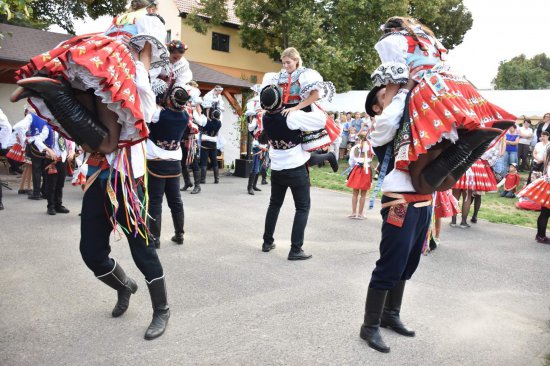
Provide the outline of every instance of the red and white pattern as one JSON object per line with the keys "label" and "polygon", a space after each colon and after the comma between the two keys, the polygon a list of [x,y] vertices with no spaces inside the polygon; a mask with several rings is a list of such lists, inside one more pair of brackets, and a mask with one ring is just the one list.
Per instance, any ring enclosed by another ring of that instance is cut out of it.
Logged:
{"label": "red and white pattern", "polygon": [[480,159],[478,159],[464,175],[457,181],[452,189],[469,190],[480,192],[494,192],[498,190],[495,176],[487,161]]}
{"label": "red and white pattern", "polygon": [[365,167],[360,165],[356,165],[353,169],[349,176],[347,181],[346,186],[353,189],[366,190],[370,189],[372,181],[372,176],[370,167],[365,168]]}
{"label": "red and white pattern", "polygon": [[504,120],[516,120],[515,116],[484,99],[474,87],[465,78],[447,74],[439,74],[446,85],[447,91],[438,97],[424,79],[412,91],[409,106],[409,112],[411,117],[410,136],[405,136],[409,143],[402,144],[396,154],[396,163],[398,168],[405,169],[411,161],[416,161],[419,155],[426,153],[429,148],[439,142],[444,138],[455,142],[458,138],[456,129],[461,128],[471,130],[483,127],[490,127],[495,121]]}
{"label": "red and white pattern", "polygon": [[543,176],[530,184],[521,190],[517,195],[519,197],[524,197],[529,199],[537,203],[546,208],[550,208],[550,178]]}
{"label": "red and white pattern", "polygon": [[25,162],[25,156],[23,147],[20,144],[16,143],[10,149],[6,155],[6,157],[13,160],[21,163]]}
{"label": "red and white pattern", "polygon": [[[20,69],[16,74],[16,80],[32,77],[38,71],[49,77],[55,78],[61,76],[70,81],[72,86],[83,90],[94,89],[95,94],[102,98],[104,103],[119,116],[119,121],[135,133],[126,136],[134,142],[142,140],[148,136],[148,130],[145,123],[135,80],[136,66],[127,46],[114,38],[101,35],[82,35],[63,42],[53,49],[31,59],[29,63]],[[31,103],[42,118],[46,119],[53,128],[70,138],[57,122],[40,98],[31,98]]]}
{"label": "red and white pattern", "polygon": [[437,191],[435,197],[434,210],[435,218],[451,217],[460,213],[458,202],[452,194],[452,190],[449,190],[441,192]]}

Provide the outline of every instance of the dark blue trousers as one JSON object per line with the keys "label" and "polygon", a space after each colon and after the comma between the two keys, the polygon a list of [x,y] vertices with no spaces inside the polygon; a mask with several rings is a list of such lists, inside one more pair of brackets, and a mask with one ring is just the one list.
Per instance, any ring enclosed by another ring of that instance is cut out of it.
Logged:
{"label": "dark blue trousers", "polygon": [[[107,181],[97,178],[84,194],[81,216],[81,232],[80,251],[83,259],[88,268],[93,271],[96,277],[106,274],[114,268],[115,262],[109,256],[111,251],[110,240],[110,235],[113,230],[109,217],[112,213],[111,205],[106,190]],[[133,260],[147,281],[162,277],[163,269],[153,244],[147,244],[144,238],[133,233],[125,233],[129,245]],[[121,191],[120,181],[117,191],[117,197],[119,204],[117,215],[119,222],[126,222],[124,202]],[[141,188],[138,186],[138,194],[142,194]],[[118,245],[123,245],[119,241]]]}
{"label": "dark blue trousers", "polygon": [[[400,228],[387,222],[390,207],[384,208],[381,211],[383,221],[382,228],[382,235],[380,245],[380,257],[377,262],[368,287],[381,290],[391,290],[399,280],[409,280],[418,266],[422,252],[423,245],[430,225],[431,215],[431,206],[421,207],[416,208],[413,203],[409,203],[402,228]],[[383,196],[382,203],[388,202],[394,199]]]}

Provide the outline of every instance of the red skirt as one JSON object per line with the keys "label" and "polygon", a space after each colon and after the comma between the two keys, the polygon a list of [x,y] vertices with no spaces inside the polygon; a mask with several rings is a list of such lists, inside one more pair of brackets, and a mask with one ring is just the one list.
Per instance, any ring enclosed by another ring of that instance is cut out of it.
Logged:
{"label": "red skirt", "polygon": [[519,197],[525,197],[537,203],[546,208],[550,208],[550,178],[546,177],[541,177],[530,184],[521,190],[517,195]]}
{"label": "red skirt", "polygon": [[498,190],[496,179],[494,174],[490,166],[486,160],[478,159],[464,175],[457,181],[453,187],[453,189],[468,190],[483,192],[494,192]]}
{"label": "red skirt", "polygon": [[451,190],[441,192],[437,191],[436,194],[434,210],[435,218],[450,217],[456,215],[460,213],[458,202],[454,196],[452,195]]}
{"label": "red skirt", "polygon": [[[29,63],[16,72],[16,80],[32,77],[38,71],[45,72],[47,76],[53,78],[61,76],[70,81],[72,86],[82,90],[93,89],[95,94],[100,97],[107,106],[118,115],[119,121],[129,132],[124,136],[130,140],[140,141],[148,136],[148,130],[144,120],[137,88],[135,81],[136,67],[127,46],[114,38],[101,35],[81,35],[63,42],[53,49],[31,59]],[[61,127],[40,98],[30,98],[30,102],[41,117],[47,120],[52,127],[64,135],[70,138]]]}
{"label": "red skirt", "polygon": [[436,144],[444,138],[455,142],[458,138],[456,128],[471,130],[483,127],[490,127],[495,121],[504,120],[516,120],[516,117],[497,106],[485,100],[472,85],[465,78],[447,74],[440,74],[449,91],[440,96],[436,96],[431,87],[423,80],[412,90],[409,106],[409,112],[411,117],[410,134],[405,132],[396,152],[396,166],[402,169],[406,168],[411,161],[416,161],[421,154],[425,154],[430,147]]}
{"label": "red skirt", "polygon": [[371,170],[369,166],[366,172],[364,167],[356,165],[353,169],[349,176],[347,181],[346,186],[353,189],[366,190],[370,189],[372,180]]}
{"label": "red skirt", "polygon": [[6,157],[13,160],[21,163],[25,162],[25,154],[23,149],[21,145],[17,143],[10,148],[10,149],[6,155]]}

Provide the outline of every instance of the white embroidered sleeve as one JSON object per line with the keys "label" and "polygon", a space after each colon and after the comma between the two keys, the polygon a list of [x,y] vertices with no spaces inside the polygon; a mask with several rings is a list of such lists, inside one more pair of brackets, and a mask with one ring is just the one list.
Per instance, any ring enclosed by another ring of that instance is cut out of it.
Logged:
{"label": "white embroidered sleeve", "polygon": [[372,73],[371,77],[375,85],[385,85],[389,83],[394,84],[407,84],[409,77],[409,69],[406,62],[407,52],[407,42],[405,37],[399,34],[387,36],[378,42],[375,47],[380,57],[382,64]]}

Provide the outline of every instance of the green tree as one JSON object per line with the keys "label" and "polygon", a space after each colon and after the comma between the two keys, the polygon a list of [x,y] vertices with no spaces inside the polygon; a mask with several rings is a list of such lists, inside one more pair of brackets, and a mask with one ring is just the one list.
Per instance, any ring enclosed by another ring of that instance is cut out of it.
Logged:
{"label": "green tree", "polygon": [[495,89],[506,90],[521,90],[544,89],[550,88],[550,60],[544,53],[535,56],[529,60],[524,54],[515,57],[508,61],[504,61],[500,63],[495,79],[493,81],[495,85]]}
{"label": "green tree", "polygon": [[[471,14],[460,0],[365,0],[361,1],[353,0],[235,0],[235,12],[241,21],[240,30],[241,43],[247,49],[267,54],[274,59],[278,59],[281,51],[288,46],[294,46],[299,50],[306,66],[317,69],[326,79],[334,82],[339,91],[368,88],[371,84],[370,74],[379,63],[378,55],[374,49],[374,45],[380,36],[379,27],[388,17],[396,15],[407,15],[415,17],[432,28],[445,46],[450,49],[461,43],[464,35],[472,26]],[[202,0],[202,7],[196,9],[188,18],[188,22],[197,30],[205,32],[208,26],[220,24],[228,18],[224,0]]]}
{"label": "green tree", "polygon": [[0,22],[41,29],[45,29],[54,24],[58,25],[69,33],[75,34],[74,20],[83,19],[88,16],[94,19],[103,15],[115,15],[121,13],[126,9],[127,0],[78,0],[74,1],[68,0],[0,0]]}

